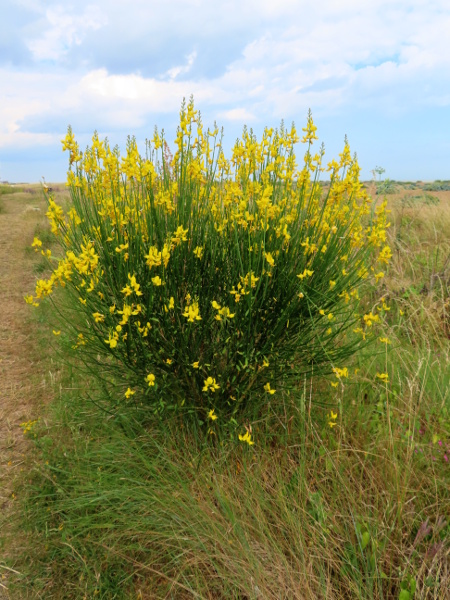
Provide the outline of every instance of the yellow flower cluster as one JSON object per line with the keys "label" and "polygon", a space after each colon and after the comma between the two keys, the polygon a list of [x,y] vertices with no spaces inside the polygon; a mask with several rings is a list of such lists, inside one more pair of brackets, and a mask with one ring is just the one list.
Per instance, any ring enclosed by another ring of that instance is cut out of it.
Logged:
{"label": "yellow flower cluster", "polygon": [[[357,306],[363,281],[378,284],[392,255],[386,240],[388,210],[385,201],[375,207],[359,180],[360,168],[346,141],[339,159],[324,166],[324,149],[313,152],[317,129],[309,112],[302,142],[306,144],[305,158],[298,165],[294,147],[300,140],[295,127],[266,128],[260,140],[246,128],[233,147],[230,159],[225,158],[218,128],[205,130],[192,100],[182,105],[173,157],[164,137],[157,130],[143,157],[134,138],[129,139],[124,157],[94,133],[91,147],[81,152],[70,128],[62,146],[70,154],[68,184],[73,203],[66,216],[49,191],[47,216],[63,250],[60,257],[48,256],[53,270],[49,278],[37,280],[35,293],[26,297],[28,303],[36,305],[61,285],[75,297],[79,319],[67,318],[67,330],[77,348],[85,344],[94,356],[107,355],[123,366],[124,378],[134,374],[125,394],[127,399],[145,381],[145,395],[170,393],[182,403],[192,401],[206,413],[210,406],[204,392],[214,393],[220,416],[227,407],[245,406],[254,388],[263,397],[276,393],[267,381],[295,380],[297,364],[325,365],[340,381],[348,376],[347,368],[331,367],[346,357],[353,342],[339,331],[355,332],[359,345],[388,308],[358,316]],[[43,252],[41,241],[35,237],[32,247]]]}

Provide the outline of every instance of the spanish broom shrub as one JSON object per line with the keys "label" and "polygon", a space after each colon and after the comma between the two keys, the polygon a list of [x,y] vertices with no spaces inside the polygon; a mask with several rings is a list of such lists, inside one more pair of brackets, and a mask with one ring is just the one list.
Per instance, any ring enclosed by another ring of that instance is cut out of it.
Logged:
{"label": "spanish broom shrub", "polygon": [[[316,128],[309,113],[302,140],[306,155],[298,166],[294,148],[300,140],[295,128],[265,129],[260,141],[246,127],[232,149],[231,160],[225,157],[218,128],[205,130],[192,100],[182,105],[174,156],[157,128],[144,156],[139,154],[135,139],[129,137],[125,157],[94,134],[92,146],[81,152],[70,127],[62,146],[71,154],[67,185],[71,193],[71,207],[66,214],[47,191],[49,222],[62,250],[59,258],[46,251],[53,271],[49,279],[38,280],[34,296],[27,297],[28,303],[37,304],[58,286],[65,288],[64,296],[51,296],[63,319],[61,330],[98,377],[113,378],[123,403],[140,401],[152,411],[186,411],[209,423],[235,420],[249,408],[255,410],[275,394],[294,393],[306,375],[330,375],[335,385],[348,375],[348,360],[367,342],[373,323],[380,319],[377,311],[364,313],[360,305],[365,293],[380,281],[391,254],[386,241],[386,204],[375,207],[359,180],[359,166],[346,141],[339,158],[324,166],[324,147],[315,153]],[[240,439],[252,443],[249,432]],[[33,240],[37,251],[41,245],[40,239]],[[62,302],[63,297],[74,299],[70,304]]]}

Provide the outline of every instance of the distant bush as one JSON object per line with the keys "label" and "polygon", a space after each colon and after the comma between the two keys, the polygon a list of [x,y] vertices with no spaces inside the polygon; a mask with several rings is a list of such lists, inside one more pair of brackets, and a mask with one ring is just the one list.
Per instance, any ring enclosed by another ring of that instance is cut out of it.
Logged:
{"label": "distant bush", "polygon": [[387,179],[383,181],[376,182],[376,186],[377,194],[379,195],[388,194],[392,194],[396,193],[398,189],[398,185],[396,182],[389,179]]}
{"label": "distant bush", "polygon": [[[234,147],[230,161],[225,158],[218,129],[205,131],[192,101],[182,106],[174,157],[157,129],[144,157],[139,154],[135,139],[129,138],[124,158],[94,134],[92,146],[82,154],[69,127],[63,146],[70,154],[69,183],[73,205],[66,216],[49,192],[47,217],[64,253],[58,260],[48,256],[54,268],[51,278],[37,281],[35,296],[26,299],[35,305],[60,285],[74,301],[70,307],[54,300],[64,319],[62,330],[97,376],[122,382],[122,402],[144,401],[154,412],[187,411],[214,425],[241,415],[248,407],[255,411],[274,395],[295,390],[304,375],[332,373],[336,383],[348,376],[347,360],[362,347],[378,314],[360,314],[360,297],[384,276],[379,269],[389,261],[391,252],[386,242],[386,202],[375,209],[359,181],[359,167],[346,142],[339,160],[329,163],[330,185],[324,195],[319,181],[324,151],[312,152],[316,129],[309,114],[302,141],[307,146],[302,168],[298,169],[294,148],[299,139],[295,128],[265,129],[261,142],[246,128]],[[240,439],[252,444],[249,432]],[[40,240],[34,239],[35,249],[40,249]]]}
{"label": "distant bush", "polygon": [[450,181],[446,181],[436,180],[436,181],[428,183],[423,184],[423,189],[426,191],[449,191],[450,189]]}

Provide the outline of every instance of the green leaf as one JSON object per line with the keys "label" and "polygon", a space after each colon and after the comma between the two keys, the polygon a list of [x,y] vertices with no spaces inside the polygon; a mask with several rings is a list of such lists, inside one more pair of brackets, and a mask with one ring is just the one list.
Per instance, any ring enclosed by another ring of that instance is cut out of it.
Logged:
{"label": "green leaf", "polygon": [[363,533],[361,539],[361,545],[363,551],[367,546],[370,540],[370,533],[366,531],[366,532]]}
{"label": "green leaf", "polygon": [[398,600],[410,600],[412,597],[409,591],[404,589],[400,592]]}

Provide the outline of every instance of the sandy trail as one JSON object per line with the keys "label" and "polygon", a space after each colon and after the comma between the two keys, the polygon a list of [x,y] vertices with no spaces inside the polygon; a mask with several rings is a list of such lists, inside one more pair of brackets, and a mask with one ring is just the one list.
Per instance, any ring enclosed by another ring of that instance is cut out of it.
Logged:
{"label": "sandy trail", "polygon": [[[36,263],[36,255],[26,249],[32,242],[37,224],[44,221],[46,205],[41,192],[35,189],[34,193],[17,193],[0,197],[0,230],[0,522],[4,528],[14,517],[14,490],[17,496],[21,491],[14,488],[14,478],[23,465],[28,443],[23,434],[20,423],[39,417],[38,411],[50,390],[46,385],[43,377],[45,373],[42,352],[35,340],[36,324],[32,322],[31,307],[24,302],[24,296],[32,291],[36,277],[33,268]],[[6,589],[8,572],[3,566],[9,550],[4,548],[0,557],[0,599],[8,597]]]}

